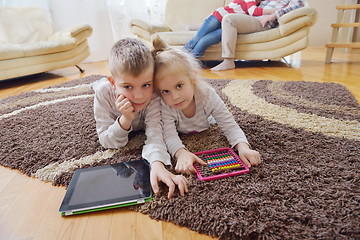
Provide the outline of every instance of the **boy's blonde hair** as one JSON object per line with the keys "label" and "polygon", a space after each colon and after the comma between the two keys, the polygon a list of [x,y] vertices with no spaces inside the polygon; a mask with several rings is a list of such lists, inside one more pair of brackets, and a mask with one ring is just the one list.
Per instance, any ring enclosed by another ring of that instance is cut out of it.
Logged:
{"label": "boy's blonde hair", "polygon": [[173,48],[169,48],[167,44],[156,34],[155,34],[152,41],[154,48],[152,51],[155,61],[154,83],[156,88],[157,79],[158,80],[169,74],[179,74],[186,75],[190,80],[195,90],[196,90],[201,80],[200,73],[202,68],[199,61],[192,55],[188,53],[178,49]]}
{"label": "boy's blonde hair", "polygon": [[119,40],[115,43],[111,49],[109,60],[109,66],[112,77],[121,77],[122,74],[130,74],[135,77],[139,76],[141,73],[149,67],[154,67],[154,60],[149,49],[140,41],[136,39],[132,38],[127,38]]}

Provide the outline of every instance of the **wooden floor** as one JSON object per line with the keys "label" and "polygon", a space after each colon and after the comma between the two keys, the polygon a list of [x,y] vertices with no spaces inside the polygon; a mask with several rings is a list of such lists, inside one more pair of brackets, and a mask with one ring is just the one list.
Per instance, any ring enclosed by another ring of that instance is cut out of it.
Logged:
{"label": "wooden floor", "polygon": [[[192,239],[203,240],[212,238],[169,223],[153,220],[145,215],[123,209],[118,209],[64,218],[57,213],[66,189],[62,187],[55,187],[50,184],[26,176],[15,170],[0,167],[0,239],[76,239],[95,240],[112,239],[140,240],[153,239],[159,240],[166,239],[179,239],[183,240]],[[326,49],[322,47],[308,47],[308,49],[285,58],[292,65],[291,69],[282,61],[261,62],[238,62],[237,69],[220,72],[213,72],[204,69],[204,76],[208,78],[225,79],[263,79],[289,81],[334,82],[345,85],[360,102],[360,52],[345,53],[342,49],[336,49],[333,56],[333,64],[324,64]],[[20,93],[61,83],[82,77],[98,74],[109,75],[106,62],[88,63],[80,65],[87,71],[81,75],[75,67],[61,69],[49,73],[31,76],[24,78],[0,81],[0,98],[16,95]],[[208,66],[214,66],[214,62]]]}

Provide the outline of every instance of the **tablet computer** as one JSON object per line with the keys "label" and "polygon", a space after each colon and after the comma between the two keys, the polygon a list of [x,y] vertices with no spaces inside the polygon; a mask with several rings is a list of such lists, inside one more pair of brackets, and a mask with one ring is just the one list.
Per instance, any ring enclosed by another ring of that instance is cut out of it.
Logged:
{"label": "tablet computer", "polygon": [[152,197],[150,179],[150,166],[146,160],[136,160],[133,161],[107,165],[95,167],[79,169],[75,170],[59,210],[60,214],[64,216],[90,212],[138,204],[150,201]]}

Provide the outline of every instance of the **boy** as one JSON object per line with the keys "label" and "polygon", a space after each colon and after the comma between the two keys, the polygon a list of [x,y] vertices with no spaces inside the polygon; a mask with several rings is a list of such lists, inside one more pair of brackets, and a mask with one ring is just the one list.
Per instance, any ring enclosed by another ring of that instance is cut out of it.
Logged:
{"label": "boy", "polygon": [[142,157],[146,159],[151,165],[150,179],[153,190],[155,194],[159,191],[158,182],[162,181],[169,187],[168,198],[171,198],[175,190],[175,184],[179,189],[182,197],[187,190],[187,180],[181,175],[175,175],[169,172],[164,165],[171,165],[170,158],[163,141],[160,108],[160,97],[153,93],[154,60],[150,52],[143,43],[135,39],[128,38],[122,39],[115,43],[111,50],[109,62],[111,77],[101,79],[93,84],[93,88],[95,92],[94,105],[94,114],[96,122],[96,127],[101,145],[106,148],[120,148],[126,145],[128,141],[128,135],[131,131],[135,130],[145,129],[146,139],[142,152]]}

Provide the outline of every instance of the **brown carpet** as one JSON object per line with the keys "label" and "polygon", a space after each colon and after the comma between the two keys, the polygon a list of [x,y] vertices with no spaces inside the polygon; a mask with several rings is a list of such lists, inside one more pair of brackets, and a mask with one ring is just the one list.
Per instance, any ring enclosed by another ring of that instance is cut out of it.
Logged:
{"label": "brown carpet", "polygon": [[[189,193],[184,197],[180,197],[177,192],[171,200],[166,200],[166,189],[163,185],[163,191],[150,202],[133,209],[149,215],[153,218],[172,222],[199,232],[225,239],[360,239],[360,166],[359,162],[360,136],[360,108],[356,100],[343,86],[333,83],[293,82],[276,82],[268,80],[208,80],[218,91],[247,135],[252,146],[262,153],[263,164],[253,168],[249,174],[208,182],[199,181],[193,176],[189,177]],[[92,92],[88,84],[102,76],[92,76],[45,89],[0,100],[0,164],[20,171],[27,175],[37,177],[45,181],[51,181],[56,185],[68,185],[74,170],[80,167],[86,167],[139,159],[144,136],[142,132],[134,133],[128,145],[121,150],[106,150],[101,147],[97,139],[92,107],[93,101]],[[228,146],[227,141],[216,126],[197,135],[181,136],[189,149],[193,151],[199,151]]]}

